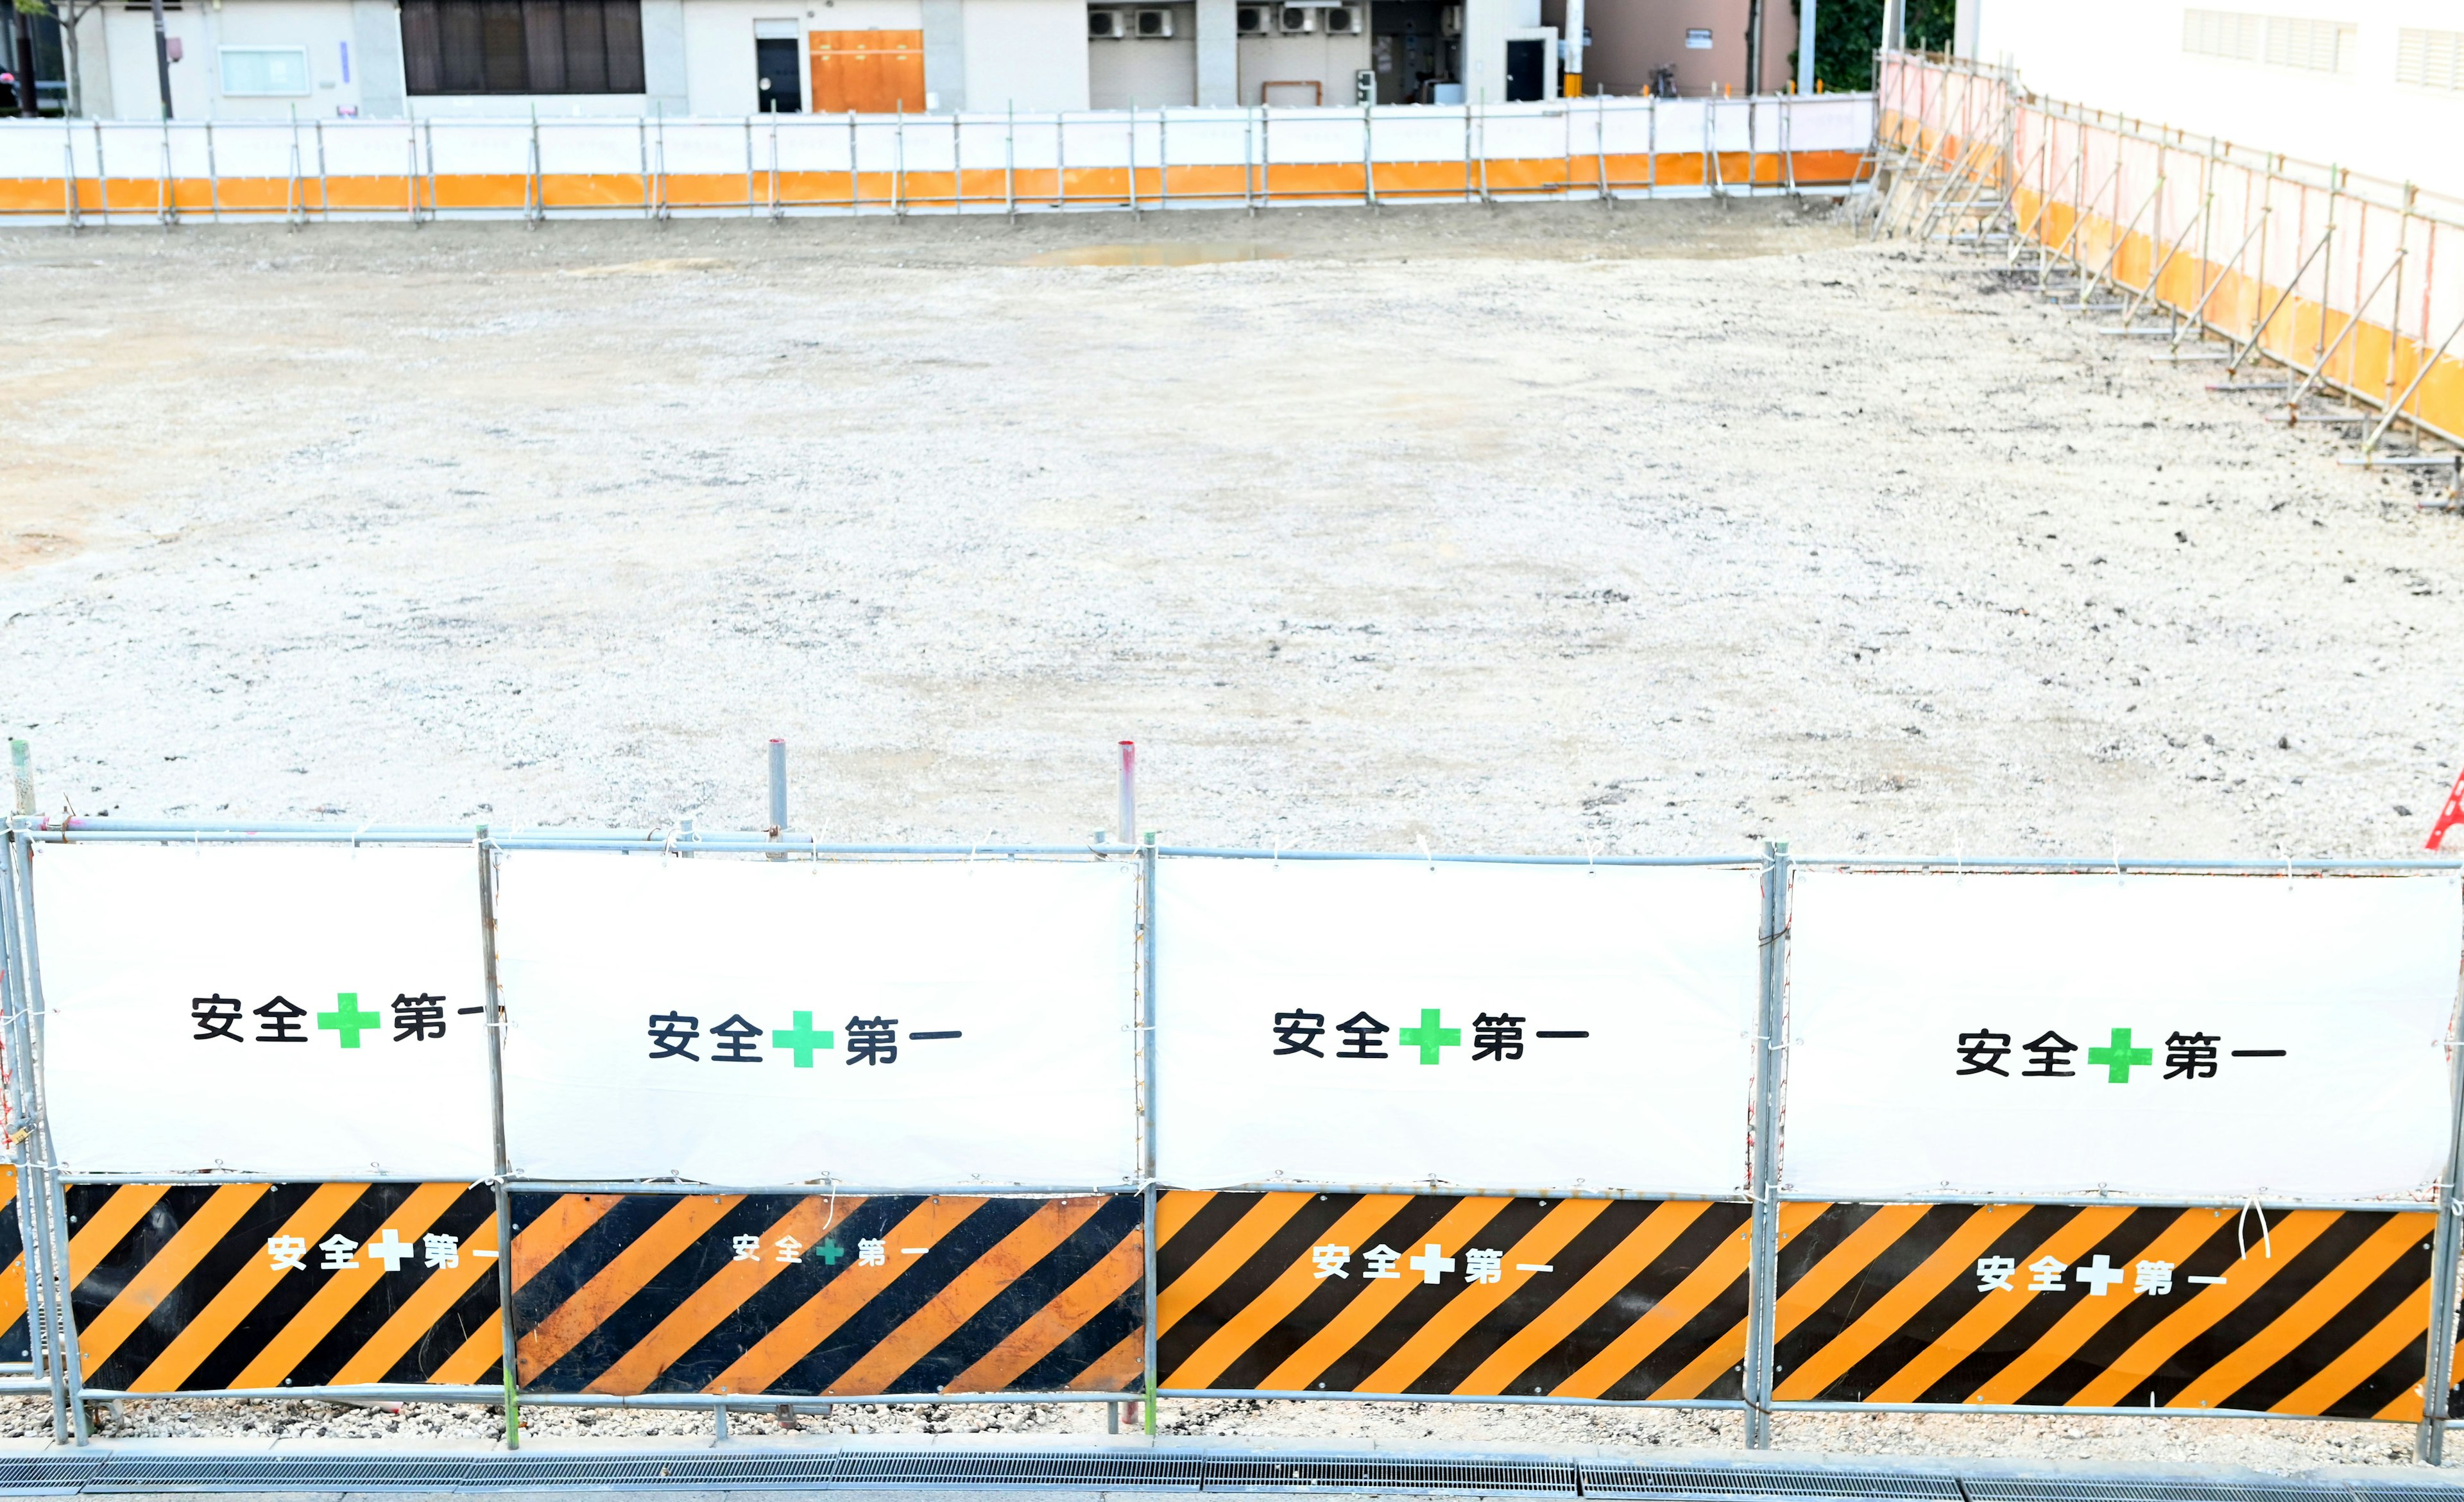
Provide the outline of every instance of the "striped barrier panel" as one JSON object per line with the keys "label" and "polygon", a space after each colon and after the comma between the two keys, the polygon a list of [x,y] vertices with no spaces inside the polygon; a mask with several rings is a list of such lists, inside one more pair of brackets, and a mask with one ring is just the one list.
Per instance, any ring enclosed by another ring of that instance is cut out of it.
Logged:
{"label": "striped barrier panel", "polygon": [[1788,1402],[2218,1410],[2409,1422],[2421,1418],[2434,1214],[2425,1211],[2279,1211],[2271,1223],[2217,1207],[1790,1204],[1782,1210],[1774,1400]]}
{"label": "striped barrier panel", "polygon": [[0,1260],[5,1260],[5,1267],[0,1267],[0,1361],[29,1361],[32,1346],[28,1322],[28,1290],[22,1206],[18,1201],[18,1176],[14,1165],[0,1164]]}
{"label": "striped barrier panel", "polygon": [[1191,1392],[1372,1393],[1676,1401],[1739,1400],[1747,1321],[1748,1206],[1739,1203],[1338,1194],[1167,1192],[1157,1204],[1157,1367],[1162,1390]]}
{"label": "striped barrier panel", "polygon": [[814,1397],[974,1392],[1129,1392],[1144,1385],[1143,1202],[1132,1195],[1046,1198],[758,1194],[516,1194],[513,1271],[519,1381],[526,1390],[561,1394],[733,1393]]}
{"label": "striped barrier panel", "polygon": [[244,1183],[220,1185],[72,1184],[66,1189],[76,1333],[88,1390],[140,1392],[253,1390],[380,1382],[476,1383],[497,1380],[502,1358],[493,1191],[462,1184]]}

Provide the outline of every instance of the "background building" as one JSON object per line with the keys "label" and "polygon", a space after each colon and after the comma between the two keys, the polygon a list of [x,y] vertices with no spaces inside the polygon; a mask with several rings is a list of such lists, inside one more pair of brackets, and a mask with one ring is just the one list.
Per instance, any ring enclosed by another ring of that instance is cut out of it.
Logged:
{"label": "background building", "polygon": [[[177,119],[447,116],[737,116],[772,111],[941,112],[1184,106],[1473,102],[1556,98],[1561,89],[1566,0],[165,0],[171,114]],[[1587,92],[1745,93],[1749,0],[1589,0]],[[160,111],[152,11],[137,0],[87,0],[74,14],[80,114],[153,119]],[[1762,87],[1785,87],[1797,24],[1789,0],[1771,0]]]}

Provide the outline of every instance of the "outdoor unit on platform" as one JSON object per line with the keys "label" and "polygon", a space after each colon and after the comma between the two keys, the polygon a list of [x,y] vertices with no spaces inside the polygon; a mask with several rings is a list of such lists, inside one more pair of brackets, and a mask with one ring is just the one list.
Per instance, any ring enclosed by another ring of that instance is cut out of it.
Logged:
{"label": "outdoor unit on platform", "polygon": [[1364,29],[1362,23],[1363,11],[1359,7],[1336,6],[1326,10],[1324,13],[1324,30],[1331,34],[1353,35],[1361,33]]}
{"label": "outdoor unit on platform", "polygon": [[1441,8],[1440,13],[1440,30],[1442,36],[1452,38],[1461,36],[1463,33],[1463,5],[1448,5]]}
{"label": "outdoor unit on platform", "polygon": [[1264,36],[1271,33],[1273,7],[1264,5],[1244,5],[1236,8],[1236,33],[1242,36]]}
{"label": "outdoor unit on platform", "polygon": [[1090,9],[1088,14],[1088,35],[1093,39],[1121,39],[1130,34],[1130,18],[1128,13],[1117,10]]}
{"label": "outdoor unit on platform", "polygon": [[1172,13],[1167,8],[1139,9],[1133,12],[1134,22],[1133,36],[1143,39],[1168,39],[1174,35]]}
{"label": "outdoor unit on platform", "polygon": [[1278,31],[1286,35],[1313,33],[1317,32],[1319,8],[1294,5],[1277,7]]}

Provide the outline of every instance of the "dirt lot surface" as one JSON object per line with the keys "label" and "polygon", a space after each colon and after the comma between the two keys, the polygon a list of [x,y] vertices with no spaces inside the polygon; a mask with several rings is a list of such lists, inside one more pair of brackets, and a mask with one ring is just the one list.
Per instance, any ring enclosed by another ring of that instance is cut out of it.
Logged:
{"label": "dirt lot surface", "polygon": [[0,239],[25,338],[0,385],[8,717],[33,742],[45,807],[155,815],[743,825],[760,820],[762,738],[793,745],[796,825],[840,839],[1077,839],[1109,820],[1112,740],[1145,746],[1145,817],[1169,842],[1495,850],[1727,851],[1787,836],[1801,853],[2400,854],[2416,850],[2454,766],[2457,521],[2419,512],[2409,484],[2338,467],[2336,443],[2201,389],[2212,366],[2165,366],[1981,276],[1859,241],[1826,216],[1770,203],[1637,205],[1000,219],[482,225],[20,232]]}
{"label": "dirt lot surface", "polygon": [[[2414,851],[2454,769],[2459,527],[2403,482],[2339,467],[2335,442],[2202,389],[2213,366],[2166,366],[1962,264],[1863,242],[1818,211],[1679,205],[998,220],[28,232],[0,237],[20,339],[0,383],[0,642],[11,730],[33,740],[44,807],[119,814],[744,827],[760,821],[763,738],[793,745],[796,825],[832,839],[1077,839],[1110,821],[1111,742],[1141,740],[1146,823],[1176,843],[1539,851],[1743,852],[1767,836],[1827,854],[2401,855]],[[1785,1448],[2237,1462],[2277,1468],[2402,1460],[2409,1432],[2393,1426],[2223,1421],[1792,1415],[1778,1425]],[[1172,1403],[1172,1432],[1685,1445],[1735,1444],[1733,1419],[1662,1412]],[[108,1433],[485,1434],[487,1411],[132,1403]],[[1099,1429],[1099,1409],[843,1409],[808,1428]],[[536,1433],[707,1434],[707,1416],[531,1410]],[[0,1430],[43,1427],[42,1404],[9,1400]]]}

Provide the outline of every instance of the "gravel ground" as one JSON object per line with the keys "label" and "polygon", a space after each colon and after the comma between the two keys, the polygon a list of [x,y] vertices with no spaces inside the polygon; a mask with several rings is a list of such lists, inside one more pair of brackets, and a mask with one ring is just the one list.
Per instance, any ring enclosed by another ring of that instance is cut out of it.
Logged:
{"label": "gravel ground", "polygon": [[[1501,850],[1737,851],[1774,836],[1815,853],[2400,855],[2414,850],[2453,772],[2458,526],[2408,483],[2338,467],[2335,441],[2200,388],[2214,367],[2158,365],[1991,276],[1858,239],[1825,213],[1767,203],[1042,219],[220,230],[0,235],[21,339],[0,382],[0,644],[11,730],[33,740],[44,806],[90,814],[716,826],[759,822],[763,737],[792,742],[798,827],[836,839],[1076,839],[1110,820],[1111,741],[1141,740],[1145,823],[1181,843]],[[2406,1459],[2404,1428],[2282,1422],[1800,1415],[1778,1422],[1783,1447],[2308,1466]],[[1171,1432],[1683,1445],[1736,1443],[1733,1419],[1656,1411],[1171,1403]],[[108,1434],[488,1435],[485,1410],[133,1403]],[[1100,1430],[1099,1408],[841,1408],[810,1430]],[[708,1434],[706,1416],[530,1409],[537,1434]],[[41,1403],[6,1400],[0,1432],[40,1432]]]}
{"label": "gravel ground", "polygon": [[[11,727],[33,739],[45,807],[135,814],[738,825],[761,821],[761,739],[791,740],[798,825],[835,838],[1077,839],[1109,820],[1111,741],[1142,740],[1145,821],[1174,842],[1492,850],[1727,851],[1788,836],[1800,852],[2398,855],[2415,850],[2454,769],[2456,520],[2420,512],[2409,483],[2337,467],[2335,440],[2200,389],[2212,366],[2163,366],[1988,278],[1859,241],[1826,215],[1764,204],[1146,215],[1001,220],[277,228],[0,235],[0,267],[26,315],[0,398],[15,461],[0,492],[15,569],[0,577]],[[1022,265],[1166,254],[1270,256],[1178,266]]]}
{"label": "gravel ground", "polygon": [[[1776,1448],[1794,1451],[2064,1460],[2118,1465],[2202,1463],[2291,1472],[2330,1465],[2413,1466],[2410,1429],[2391,1425],[2183,1418],[1809,1414],[1781,1416],[1773,1425]],[[1298,1441],[1343,1439],[1440,1446],[1495,1444],[1731,1449],[1742,1445],[1742,1420],[1735,1415],[1676,1411],[1378,1403],[1164,1401],[1158,1411],[1164,1436],[1236,1436]],[[321,1403],[251,1404],[187,1401],[126,1403],[119,1416],[100,1414],[99,1438],[377,1440],[406,1444],[490,1440],[501,1434],[501,1409],[429,1404],[351,1407]],[[1049,1404],[1027,1407],[959,1405],[836,1408],[827,1416],[806,1413],[796,1419],[795,1435],[968,1434],[1095,1435],[1105,1430],[1101,1405]],[[714,1430],[708,1413],[529,1407],[521,1410],[525,1437],[569,1441],[606,1438],[708,1443]],[[40,1400],[0,1400],[0,1435],[48,1435],[49,1409]],[[791,1432],[768,1411],[731,1414],[731,1438],[757,1440]]]}

